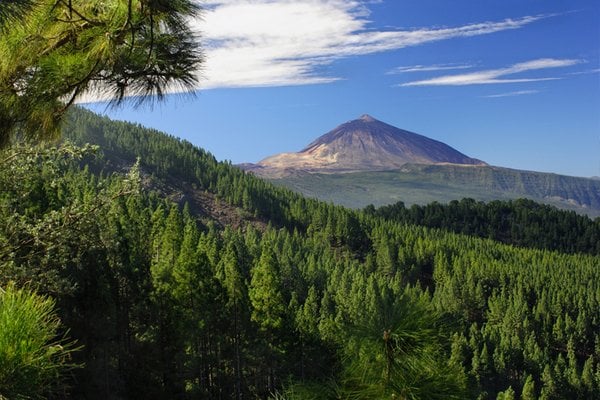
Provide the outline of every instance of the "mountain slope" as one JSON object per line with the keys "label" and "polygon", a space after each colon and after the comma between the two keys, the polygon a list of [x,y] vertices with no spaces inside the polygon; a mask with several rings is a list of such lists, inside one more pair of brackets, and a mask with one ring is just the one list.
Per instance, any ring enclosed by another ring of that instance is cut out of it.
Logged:
{"label": "mountain slope", "polygon": [[446,163],[472,165],[487,165],[483,162],[467,156],[445,144],[418,134],[400,129],[375,119],[367,114],[360,118],[343,124],[315,140],[300,152],[279,154],[266,158],[253,167],[244,166],[263,177],[281,174],[282,170],[294,169],[315,172],[334,172],[396,169],[407,163],[435,164]]}
{"label": "mountain slope", "polygon": [[[430,230],[304,198],[247,175],[188,143],[141,127],[79,113],[66,129],[71,140],[100,143],[104,159],[89,167],[109,172],[124,169],[138,157],[147,179],[160,183],[158,197],[172,190],[207,193],[213,203],[226,203],[245,220],[250,215],[270,222],[263,232],[247,225],[242,229],[220,229],[191,220],[190,215],[164,200],[150,200],[143,194],[114,196],[108,181],[78,169],[60,177],[55,166],[43,159],[24,168],[0,168],[1,187],[7,191],[0,200],[0,254],[5,256],[1,278],[11,280],[11,272],[29,285],[39,284],[36,273],[55,272],[69,280],[57,290],[75,290],[59,296],[63,322],[86,349],[81,354],[87,364],[72,398],[104,399],[131,398],[265,398],[275,390],[299,392],[314,387],[308,398],[344,398],[347,392],[322,394],[358,381],[352,376],[342,381],[332,371],[341,370],[355,349],[386,349],[380,338],[398,332],[414,342],[411,330],[424,314],[434,317],[438,309],[450,324],[441,324],[438,336],[453,341],[426,354],[429,361],[418,378],[431,388],[429,373],[439,370],[448,375],[447,363],[431,362],[433,354],[450,358],[472,385],[473,396],[459,395],[453,397],[494,399],[509,386],[520,392],[526,375],[537,390],[552,391],[556,398],[591,398],[599,383],[593,372],[597,370],[598,319],[593,318],[598,307],[598,258],[500,245],[496,242]],[[370,375],[385,376],[380,361],[396,355],[362,351],[356,358]],[[95,213],[74,226],[70,225],[80,210]],[[30,157],[0,157],[5,162],[29,162]],[[51,232],[46,241],[29,240],[40,232]],[[420,341],[408,351],[422,354]],[[432,376],[444,389],[449,386],[438,376]],[[371,346],[363,340],[367,334],[373,338]],[[113,176],[114,184],[128,183]],[[411,356],[407,364],[419,366]],[[411,355],[403,351],[401,362]]]}
{"label": "mountain slope", "polygon": [[457,165],[432,165],[408,164],[397,171],[371,171],[336,174],[299,172],[269,179],[274,183],[288,188],[308,196],[353,208],[361,208],[371,204],[379,206],[402,201],[408,205],[415,204],[423,205],[435,201],[443,203],[464,198],[472,198],[480,201],[503,200],[525,198],[595,217],[600,215],[600,181],[590,179],[488,166],[468,167]]}
{"label": "mountain slope", "polygon": [[414,133],[402,130],[377,120],[368,115],[364,115],[359,119],[347,122],[315,140],[298,153],[283,153],[268,157],[256,164],[246,164],[241,167],[272,182],[299,192],[307,196],[354,208],[361,208],[371,204],[378,206],[402,201],[407,204],[426,204],[434,201],[447,202],[467,197],[482,201],[505,199],[526,198],[592,216],[600,216],[600,181],[596,180],[490,166],[482,161],[469,157],[442,143]]}

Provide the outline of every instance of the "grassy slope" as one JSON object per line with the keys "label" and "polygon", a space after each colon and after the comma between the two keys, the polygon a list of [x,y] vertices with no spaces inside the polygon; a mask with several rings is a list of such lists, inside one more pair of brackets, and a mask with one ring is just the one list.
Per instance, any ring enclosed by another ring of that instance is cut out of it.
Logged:
{"label": "grassy slope", "polygon": [[274,183],[285,186],[309,196],[354,208],[361,208],[370,204],[377,206],[402,201],[408,204],[425,204],[435,201],[444,203],[457,199],[468,197],[483,201],[512,199],[524,197],[593,216],[600,216],[600,182],[590,179],[570,177],[553,174],[522,171],[493,167],[464,167],[449,165],[410,165],[398,171],[363,172],[340,174],[297,174],[278,179],[272,179]]}

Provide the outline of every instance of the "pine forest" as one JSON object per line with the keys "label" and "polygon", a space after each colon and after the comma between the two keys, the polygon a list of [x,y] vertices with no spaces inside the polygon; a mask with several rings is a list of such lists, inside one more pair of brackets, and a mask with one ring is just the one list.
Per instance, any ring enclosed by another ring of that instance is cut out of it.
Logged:
{"label": "pine forest", "polygon": [[[262,181],[181,140],[132,124],[113,121],[81,109],[72,110],[63,129],[64,140],[57,146],[14,145],[1,152],[0,300],[0,392],[3,398],[174,399],[212,398],[217,399],[596,399],[600,390],[600,221],[526,201],[483,204],[466,199],[448,204],[406,208],[401,204],[378,209],[352,210],[306,198]],[[49,328],[38,347],[11,349],[7,344],[14,335],[23,335],[22,343],[44,327]]]}

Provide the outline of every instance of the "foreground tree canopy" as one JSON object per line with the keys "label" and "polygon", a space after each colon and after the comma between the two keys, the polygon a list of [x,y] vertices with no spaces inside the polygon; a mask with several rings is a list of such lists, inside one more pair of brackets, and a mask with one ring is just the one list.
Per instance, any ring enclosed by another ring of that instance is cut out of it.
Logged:
{"label": "foreground tree canopy", "polygon": [[37,295],[29,290],[17,289],[12,284],[0,289],[0,357],[0,399],[25,398],[32,399],[45,398],[62,389],[62,377],[66,371],[77,365],[71,363],[71,352],[76,349],[73,342],[65,339],[58,334],[61,329],[61,322],[54,312],[54,301],[49,298]]}
{"label": "foreground tree canopy", "polygon": [[202,59],[196,39],[186,21],[198,13],[198,8],[192,0],[26,0],[0,1],[0,127],[0,146],[6,146],[14,137],[38,139],[56,136],[64,113],[84,92],[92,93],[111,99],[112,104],[120,104],[126,97],[135,96],[136,103],[147,99],[160,99],[167,89],[184,90],[192,89],[197,79],[196,72]]}

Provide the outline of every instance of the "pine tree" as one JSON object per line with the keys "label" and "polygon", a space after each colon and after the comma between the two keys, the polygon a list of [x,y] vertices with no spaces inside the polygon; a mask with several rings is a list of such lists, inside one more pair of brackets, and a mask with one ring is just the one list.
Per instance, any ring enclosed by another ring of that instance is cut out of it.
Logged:
{"label": "pine tree", "polygon": [[314,285],[311,285],[304,303],[300,309],[296,318],[299,329],[309,335],[316,337],[318,337],[319,309],[319,299]]}
{"label": "pine tree", "polygon": [[580,375],[578,369],[578,365],[577,358],[575,354],[575,345],[572,336],[567,343],[567,355],[568,365],[566,373],[566,379],[569,384],[576,392],[580,390],[581,386]]}
{"label": "pine tree", "polygon": [[502,392],[499,392],[496,398],[496,400],[515,400],[515,393],[511,386],[509,388]]}
{"label": "pine tree", "polygon": [[30,291],[16,289],[12,284],[0,289],[0,359],[0,398],[45,398],[65,391],[64,381],[65,373],[76,366],[71,362],[71,354],[77,349],[74,342],[58,335],[64,329],[54,309],[55,304],[54,300],[37,295]]}
{"label": "pine tree", "polygon": [[581,383],[587,397],[585,398],[591,398],[598,388],[596,385],[594,378],[593,365],[593,357],[591,356],[586,359],[586,360],[583,366],[581,377]]}
{"label": "pine tree", "polygon": [[444,341],[437,326],[439,317],[426,305],[408,295],[398,298],[384,288],[378,299],[372,299],[380,306],[376,315],[369,315],[354,328],[349,327],[351,337],[347,345],[346,363],[341,381],[340,398],[355,398],[374,399],[387,398],[424,399],[461,399],[465,397],[466,380],[460,367],[450,364],[441,353],[441,346]]}
{"label": "pine tree", "polygon": [[235,247],[232,240],[226,246],[224,254],[220,262],[223,266],[222,268],[224,276],[223,275],[222,283],[226,290],[228,299],[227,306],[230,310],[233,310],[233,335],[235,359],[234,361],[235,387],[235,395],[236,399],[241,399],[242,395],[242,311],[247,308],[247,296],[248,296],[246,284],[241,273]]}
{"label": "pine tree", "polygon": [[252,275],[249,292],[249,296],[252,306],[252,320],[256,322],[261,330],[265,332],[275,330],[282,327],[283,319],[283,315],[285,308],[281,292],[277,261],[272,249],[266,245],[263,249],[258,264],[252,271]]}
{"label": "pine tree", "polygon": [[192,0],[165,1],[139,0],[72,0],[66,1],[44,0],[0,2],[0,120],[0,145],[6,145],[17,134],[36,139],[56,136],[65,111],[87,91],[107,95],[115,105],[123,102],[127,96],[137,96],[137,103],[152,96],[162,97],[170,89],[191,89],[196,81],[196,71],[201,59],[194,36],[186,21],[198,13],[198,8]]}
{"label": "pine tree", "polygon": [[540,395],[540,400],[549,400],[557,398],[557,389],[554,376],[551,368],[548,364],[544,368],[541,378],[542,384]]}
{"label": "pine tree", "polygon": [[536,400],[535,391],[535,383],[531,375],[527,375],[527,377],[523,386],[521,396],[521,400]]}
{"label": "pine tree", "polygon": [[275,388],[276,372],[276,350],[278,343],[276,343],[277,333],[280,333],[284,322],[284,315],[286,308],[281,290],[277,261],[270,243],[264,242],[262,252],[258,263],[252,271],[252,276],[249,291],[249,297],[252,308],[251,317],[252,321],[256,322],[260,332],[266,341],[266,354],[263,354],[267,362],[267,371],[264,372],[267,379],[266,391],[273,392]]}

